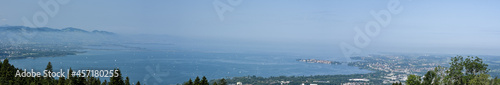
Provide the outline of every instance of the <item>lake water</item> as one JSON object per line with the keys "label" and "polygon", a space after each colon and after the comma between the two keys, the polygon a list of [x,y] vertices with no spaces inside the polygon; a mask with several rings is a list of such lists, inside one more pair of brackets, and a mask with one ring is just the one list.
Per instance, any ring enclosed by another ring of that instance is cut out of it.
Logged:
{"label": "lake water", "polygon": [[[84,70],[88,69],[103,70],[111,70],[114,68],[119,68],[124,77],[128,76],[133,83],[139,81],[144,84],[173,84],[185,82],[190,78],[194,79],[197,76],[206,76],[209,80],[213,79],[235,77],[253,75],[265,77],[274,76],[297,76],[347,74],[352,74],[369,73],[370,71],[361,69],[345,65],[333,65],[299,62],[295,60],[298,59],[315,58],[313,57],[291,55],[280,53],[275,54],[271,53],[229,53],[215,52],[191,51],[181,50],[162,45],[149,45],[145,46],[141,46],[148,50],[134,50],[109,47],[105,49],[90,49],[85,53],[59,57],[48,57],[21,59],[12,60],[9,62],[18,68],[27,69],[35,69],[35,71],[42,71],[46,66],[48,62],[52,62],[54,70],[62,69],[65,70],[70,68]],[[109,78],[103,78],[106,79],[109,81]],[[163,48],[170,48],[168,49],[161,49]]]}

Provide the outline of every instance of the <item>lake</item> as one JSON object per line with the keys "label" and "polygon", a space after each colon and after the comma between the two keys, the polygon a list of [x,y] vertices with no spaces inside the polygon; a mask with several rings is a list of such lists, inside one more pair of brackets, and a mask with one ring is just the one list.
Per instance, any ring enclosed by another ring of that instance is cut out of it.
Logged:
{"label": "lake", "polygon": [[[265,77],[274,76],[296,76],[349,74],[354,74],[369,73],[371,71],[345,65],[333,65],[299,62],[295,59],[300,59],[313,58],[320,59],[323,57],[310,57],[306,55],[292,55],[284,53],[231,53],[203,51],[193,51],[176,48],[166,45],[143,45],[144,49],[140,50],[115,47],[87,47],[86,53],[75,55],[71,55],[59,57],[46,57],[10,60],[10,63],[18,68],[27,69],[35,69],[35,71],[42,71],[46,66],[48,62],[52,62],[53,68],[55,71],[61,69],[65,70],[70,68],[84,70],[88,69],[99,70],[111,70],[115,68],[119,68],[124,78],[128,76],[133,84],[138,81],[144,84],[171,84],[182,83],[186,81],[190,78],[194,79],[197,76],[206,76],[209,80],[214,79],[235,77],[252,75]],[[109,81],[109,78],[103,78],[105,79]]]}

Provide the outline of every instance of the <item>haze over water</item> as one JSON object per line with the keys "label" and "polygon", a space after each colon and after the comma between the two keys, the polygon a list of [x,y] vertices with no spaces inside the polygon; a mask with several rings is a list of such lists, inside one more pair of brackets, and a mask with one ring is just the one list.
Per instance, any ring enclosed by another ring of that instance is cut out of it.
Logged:
{"label": "haze over water", "polygon": [[[212,52],[190,51],[182,50],[173,46],[167,45],[148,45],[140,44],[144,47],[152,46],[156,48],[148,48],[148,50],[134,50],[122,48],[110,47],[94,47],[94,50],[85,50],[89,52],[76,55],[72,55],[59,57],[45,57],[22,59],[18,59],[10,60],[10,63],[19,68],[26,68],[38,71],[44,70],[48,62],[52,62],[54,69],[58,70],[62,68],[66,71],[70,67],[75,70],[76,69],[84,70],[85,69],[96,69],[109,70],[116,67],[120,68],[124,77],[129,76],[132,82],[140,81],[149,84],[170,84],[183,83],[186,79],[193,78],[197,76],[205,76],[210,79],[247,76],[252,75],[264,77],[277,76],[296,76],[323,75],[346,74],[358,74],[372,72],[367,70],[362,70],[357,67],[352,67],[345,65],[333,65],[299,62],[295,59],[300,59],[307,56],[291,55],[280,53],[222,53]],[[159,80],[153,77],[157,75],[160,79]],[[96,50],[96,48],[103,48],[100,50]],[[100,78],[103,79],[107,79],[109,82],[109,78]],[[327,59],[325,58],[317,57],[320,59]]]}

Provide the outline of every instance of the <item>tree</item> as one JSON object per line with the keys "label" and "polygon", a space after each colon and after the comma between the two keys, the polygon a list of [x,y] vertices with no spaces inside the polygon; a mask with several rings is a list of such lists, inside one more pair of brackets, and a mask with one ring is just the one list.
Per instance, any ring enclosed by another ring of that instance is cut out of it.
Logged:
{"label": "tree", "polygon": [[407,77],[407,79],[406,84],[411,85],[421,85],[421,77],[420,76],[412,75],[414,74],[410,75]]}
{"label": "tree", "polygon": [[81,85],[85,84],[86,80],[83,74],[79,74],[81,75],[77,76],[77,85]]}
{"label": "tree", "polygon": [[217,85],[227,85],[227,83],[225,79],[223,77],[220,81],[219,79],[219,84]]}
{"label": "tree", "polygon": [[201,81],[201,85],[209,85],[207,78],[204,76],[203,76]]}
{"label": "tree", "polygon": [[423,80],[422,84],[425,85],[429,85],[433,84],[433,81],[436,76],[436,71],[435,73],[432,69],[431,71],[428,71],[425,75],[423,79]]}
{"label": "tree", "polygon": [[446,75],[445,71],[448,70],[444,67],[439,66],[434,68],[434,73],[435,71],[436,75],[433,82],[435,85],[445,84],[446,79],[445,81],[444,79]]}
{"label": "tree", "polygon": [[495,81],[500,81],[500,80],[494,79],[493,80],[487,79],[491,76],[487,74],[487,73],[491,70],[487,68],[488,65],[483,62],[481,58],[468,56],[465,58],[461,56],[457,56],[452,58],[451,57],[450,67],[448,68],[443,67],[439,66],[437,67],[433,70],[427,72],[422,80],[420,76],[413,75],[409,75],[406,83],[409,85],[487,85],[494,84],[498,83]]}
{"label": "tree", "polygon": [[135,84],[137,85],[141,85],[139,81]]}
{"label": "tree", "polygon": [[106,79],[101,85],[108,85],[108,83]]}
{"label": "tree", "polygon": [[492,83],[490,84],[495,85],[500,84],[500,82],[497,81],[499,80],[498,77],[495,77],[492,81],[491,79]]}
{"label": "tree", "polygon": [[485,74],[489,72],[489,68],[488,70],[487,67],[488,65],[483,62],[482,59],[481,59],[476,56],[476,57],[467,56],[467,58],[465,59],[461,56],[457,56],[453,58],[452,58],[450,63],[450,67],[448,71],[446,71],[447,75],[445,80],[447,80],[448,84],[458,84],[462,85],[463,84],[467,84],[469,80],[471,80],[478,76],[480,74]]}
{"label": "tree", "polygon": [[187,84],[188,85],[193,85],[193,83],[191,79],[190,78]]}
{"label": "tree", "polygon": [[125,82],[125,85],[130,85],[129,78],[127,75]]}
{"label": "tree", "polygon": [[64,77],[59,77],[58,84],[59,85],[65,85],[65,81],[66,81]]}
{"label": "tree", "polygon": [[[4,60],[6,61],[0,63],[0,85],[46,85],[44,84],[51,85],[97,85],[99,84],[108,85],[108,83],[106,80],[102,83],[101,83],[99,78],[89,77],[85,77],[81,76],[84,74],[74,73],[78,75],[71,75],[75,72],[70,67],[68,73],[67,78],[63,77],[59,77],[58,79],[54,79],[53,77],[14,77],[14,76],[17,71],[24,72],[20,69],[16,68],[8,63],[8,59]],[[52,71],[52,66],[50,61],[44,71]],[[42,76],[51,75],[49,74],[45,74]],[[124,83],[122,83],[118,85],[124,85]],[[123,82],[124,81],[120,79],[120,81],[122,81]]]}
{"label": "tree", "polygon": [[[46,67],[45,71],[49,72],[53,72],[53,68],[52,67],[51,62],[48,62],[48,63]],[[50,81],[55,80],[53,79],[55,78],[48,76],[46,77],[46,81],[47,79],[46,84],[51,84],[52,82]],[[48,74],[43,74],[46,75],[50,75]]]}
{"label": "tree", "polygon": [[393,85],[402,85],[402,83],[400,82],[396,82],[396,83],[391,84]]}
{"label": "tree", "polygon": [[117,73],[112,76],[114,77],[110,77],[110,85],[124,85],[125,84],[122,77],[121,73],[119,69],[114,69],[114,72]]}
{"label": "tree", "polygon": [[4,84],[9,82],[9,80],[13,77],[10,77],[10,74],[13,74],[9,72],[10,66],[9,62],[8,64],[9,60],[7,59],[6,59],[2,61],[4,62],[2,64],[1,62],[0,73],[0,84]]}
{"label": "tree", "polygon": [[211,85],[217,85],[217,82],[213,82],[213,84]]}
{"label": "tree", "polygon": [[77,83],[77,77],[70,74],[74,73],[73,72],[73,71],[70,67],[68,74],[68,78],[66,83],[76,85]]}
{"label": "tree", "polygon": [[490,80],[488,79],[490,76],[491,75],[483,74],[479,74],[479,76],[475,77],[468,82],[469,85],[490,85]]}
{"label": "tree", "polygon": [[[0,71],[1,69],[1,73],[0,77],[1,77],[5,78],[1,80],[7,80],[7,79],[9,80],[13,78],[15,76],[13,76],[14,74],[9,70],[12,70],[11,66],[12,67],[9,63],[9,59],[5,59],[3,62]],[[5,82],[0,82],[3,83]]]}
{"label": "tree", "polygon": [[198,75],[194,81],[194,85],[200,85],[201,81],[200,83],[200,77],[199,79]]}
{"label": "tree", "polygon": [[479,74],[488,73],[490,71],[487,67],[488,65],[484,63],[483,63],[482,59],[477,57],[478,56],[474,57],[468,56],[468,58],[466,58],[464,62],[462,62],[466,70],[466,73],[464,73],[468,76],[474,76]]}
{"label": "tree", "polygon": [[193,85],[193,83],[191,79],[190,78],[188,82],[184,82],[184,84],[182,85]]}

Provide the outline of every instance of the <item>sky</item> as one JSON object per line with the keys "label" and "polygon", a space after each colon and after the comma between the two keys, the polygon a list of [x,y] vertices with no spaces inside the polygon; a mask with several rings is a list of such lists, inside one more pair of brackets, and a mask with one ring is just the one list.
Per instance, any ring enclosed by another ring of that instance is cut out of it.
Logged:
{"label": "sky", "polygon": [[[263,43],[267,45],[279,45],[283,43],[294,45],[312,46],[312,48],[297,47],[289,49],[320,50],[333,54],[342,54],[339,44],[343,42],[354,46],[354,39],[356,35],[355,27],[363,28],[365,24],[376,20],[369,11],[387,10],[388,3],[393,0],[306,0],[181,0],[150,0],[146,1],[132,0],[70,0],[66,3],[57,3],[58,0],[2,0],[0,4],[0,25],[26,25],[21,18],[25,17],[31,22],[33,16],[40,12],[45,13],[43,7],[39,3],[54,1],[59,5],[59,11],[53,16],[48,16],[48,21],[43,27],[61,28],[74,27],[89,30],[100,30],[109,31],[121,34],[144,34],[178,36],[182,37],[215,40],[235,41],[236,45],[241,42],[254,43]],[[434,52],[447,53],[459,53],[482,54],[500,55],[500,22],[500,1],[490,0],[473,1],[469,0],[458,1],[454,0],[442,0],[438,1],[424,0],[399,0],[402,11],[397,14],[392,14],[391,22],[386,26],[381,28],[378,36],[370,36],[370,41],[366,47],[359,48],[363,53],[387,51],[392,52],[419,52],[430,53]],[[214,2],[219,2],[234,10],[224,12],[220,17],[214,6]],[[231,5],[230,1],[235,1]]]}

